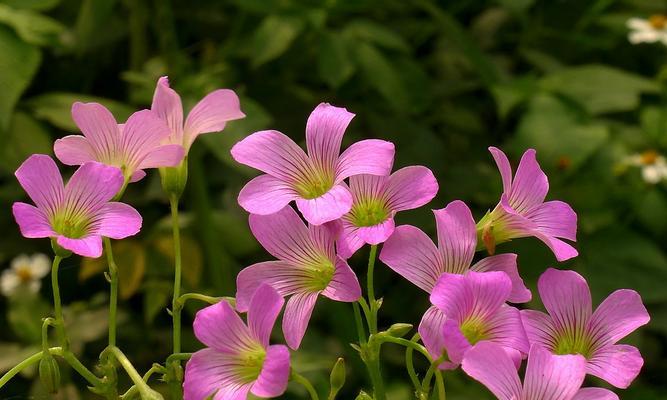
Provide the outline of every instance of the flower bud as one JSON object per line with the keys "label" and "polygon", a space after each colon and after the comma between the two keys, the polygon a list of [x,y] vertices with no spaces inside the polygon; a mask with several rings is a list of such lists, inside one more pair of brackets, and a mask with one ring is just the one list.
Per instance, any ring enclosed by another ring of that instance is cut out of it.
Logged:
{"label": "flower bud", "polygon": [[393,337],[400,338],[404,336],[411,330],[412,330],[413,326],[412,324],[404,323],[396,323],[392,325],[391,326],[386,332],[388,335]]}
{"label": "flower bud", "polygon": [[60,384],[60,372],[58,363],[50,353],[45,352],[40,361],[38,369],[39,373],[39,377],[42,384],[47,391],[52,394],[58,391]]}
{"label": "flower bud", "polygon": [[346,377],[346,371],[345,362],[343,358],[338,358],[338,359],[332,369],[330,376],[330,393],[329,398],[334,399],[339,390],[342,388],[345,383]]}
{"label": "flower bud", "polygon": [[185,188],[188,177],[188,171],[187,158],[185,158],[179,166],[175,167],[160,168],[161,183],[163,189],[170,197],[173,196],[180,198]]}
{"label": "flower bud", "polygon": [[373,400],[373,398],[365,392],[364,391],[360,391],[359,395],[354,399],[357,400]]}

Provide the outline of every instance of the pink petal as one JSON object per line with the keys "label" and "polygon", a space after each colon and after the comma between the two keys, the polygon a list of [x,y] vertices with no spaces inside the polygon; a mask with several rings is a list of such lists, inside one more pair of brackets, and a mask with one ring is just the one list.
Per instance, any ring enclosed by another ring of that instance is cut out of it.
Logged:
{"label": "pink petal", "polygon": [[562,271],[550,268],[540,276],[538,283],[538,288],[543,304],[549,313],[557,328],[566,330],[569,332],[577,332],[587,325],[592,313],[591,298],[590,291],[587,283],[583,277],[574,271]]}
{"label": "pink petal", "polygon": [[[487,387],[499,400],[514,400],[523,399],[521,384],[515,367],[512,360],[501,347],[490,342],[482,341],[467,352],[462,364],[462,368],[467,374]],[[542,399],[538,397],[533,398],[529,397],[524,397],[528,399]]]}
{"label": "pink petal", "polygon": [[355,226],[346,218],[342,218],[339,220],[331,222],[327,224],[336,224],[340,226],[341,230],[341,234],[336,243],[338,254],[345,259],[349,258],[366,243],[357,233],[359,228]]}
{"label": "pink petal", "polygon": [[556,347],[559,334],[550,316],[542,312],[531,310],[521,310],[521,316],[524,328],[530,344],[531,346],[536,344],[548,349],[553,349]]}
{"label": "pink petal", "polygon": [[232,157],[238,162],[256,169],[273,176],[287,183],[292,183],[297,181],[311,170],[310,161],[304,152],[292,139],[278,131],[269,130],[254,133],[234,145],[231,151]]}
{"label": "pink petal", "polygon": [[451,319],[462,321],[470,317],[484,318],[497,312],[500,307],[506,300],[511,290],[511,282],[508,276],[502,272],[477,272],[471,271],[464,275],[443,273],[437,282],[429,300]]}
{"label": "pink petal", "polygon": [[338,256],[335,268],[336,268],[332,279],[329,284],[322,293],[322,295],[336,301],[347,302],[356,302],[361,296],[361,288],[356,275],[347,263],[346,261],[339,257]]}
{"label": "pink petal", "polygon": [[130,183],[134,183],[139,181],[145,177],[146,176],[146,172],[142,170],[139,169],[139,170],[134,171],[129,180]]}
{"label": "pink petal", "polygon": [[479,261],[470,268],[470,270],[479,272],[494,271],[501,271],[507,274],[512,282],[512,290],[508,299],[508,301],[515,303],[524,303],[530,301],[532,297],[532,295],[529,289],[527,289],[521,277],[518,272],[517,263],[517,255],[512,253],[505,253],[487,257]]}
{"label": "pink petal", "polygon": [[307,221],[313,225],[320,225],[340,218],[348,212],[349,212],[352,206],[352,197],[348,189],[341,185],[336,185],[326,193],[319,197],[312,199],[306,199],[300,198],[296,200],[297,207]]}
{"label": "pink petal", "polygon": [[255,346],[257,342],[253,337],[249,329],[237,314],[225,300],[218,303],[204,308],[197,312],[193,324],[193,328],[196,338],[207,346],[219,351],[234,354],[245,348]]}
{"label": "pink petal", "polygon": [[278,212],[292,201],[297,199],[299,195],[292,187],[281,180],[267,174],[263,174],[250,180],[242,189],[238,197],[239,204],[249,213],[263,215],[269,215]]}
{"label": "pink petal", "polygon": [[[121,141],[119,150],[123,159],[128,168],[136,168],[141,165],[147,155],[154,151],[170,134],[170,128],[156,113],[150,110],[142,110],[132,114],[122,129]],[[164,167],[169,165],[158,165],[154,167]],[[149,168],[147,165],[142,168]]]}
{"label": "pink petal", "polygon": [[413,209],[420,207],[430,202],[436,196],[438,189],[438,183],[434,175],[428,168],[421,166],[411,166],[400,169],[392,174],[389,178],[386,185],[385,194],[389,208],[394,211],[399,211]]}
{"label": "pink petal", "polygon": [[639,351],[636,347],[628,345],[609,345],[596,350],[588,362],[587,368],[587,372],[602,379],[616,387],[624,389],[628,387],[639,374],[643,365],[643,360]]}
{"label": "pink petal", "polygon": [[[446,315],[435,306],[431,306],[424,314],[420,322],[418,329],[421,339],[432,358],[436,359],[445,353],[445,345],[443,331],[447,319]],[[440,368],[450,369],[455,367],[455,364],[445,362],[441,365]]]}
{"label": "pink petal", "polygon": [[395,229],[395,225],[393,217],[390,217],[378,225],[363,227],[358,227],[356,230],[356,235],[365,243],[372,245],[376,245],[385,242],[393,233]]}
{"label": "pink petal", "polygon": [[648,313],[642,302],[640,295],[635,290],[622,289],[614,292],[605,299],[598,307],[593,314],[590,324],[591,331],[595,333],[595,337],[596,341],[604,341],[608,343],[613,344],[649,322],[650,318]]}
{"label": "pink petal", "polygon": [[584,388],[579,390],[572,400],[619,400],[618,396],[614,393],[606,389],[600,388]]}
{"label": "pink petal", "polygon": [[228,354],[222,353],[208,348],[195,352],[186,364],[184,380],[183,386],[184,390],[184,400],[200,400],[208,398],[215,393],[214,400],[246,400],[253,383],[244,384],[242,379],[235,373],[236,360]]}
{"label": "pink petal", "polygon": [[396,228],[392,235],[383,246],[379,257],[381,261],[397,273],[423,290],[430,293],[443,270],[443,262],[440,254],[431,240],[424,232],[414,226],[404,225]]}
{"label": "pink petal", "polygon": [[142,224],[142,217],[134,208],[126,204],[117,202],[111,202],[104,205],[98,212],[93,221],[91,232],[98,235],[115,239],[121,239],[135,235],[140,231]]}
{"label": "pink petal", "polygon": [[34,203],[48,215],[53,215],[60,207],[64,199],[64,193],[63,182],[58,168],[53,160],[50,156],[39,154],[34,154],[24,161],[20,167],[16,170],[15,175],[20,184]]}
{"label": "pink petal", "polygon": [[304,289],[306,282],[301,269],[289,263],[282,261],[269,261],[255,264],[243,269],[237,276],[236,307],[238,311],[244,312],[248,310],[250,304],[250,300],[257,289],[262,283],[266,283],[270,285],[282,296],[288,296]]}
{"label": "pink petal", "polygon": [[290,297],[287,303],[283,317],[282,326],[285,340],[291,349],[296,350],[300,347],[301,342],[306,331],[317,299],[320,292],[305,292],[297,293]]}
{"label": "pink petal", "polygon": [[99,258],[102,254],[102,240],[100,236],[96,235],[90,235],[75,239],[66,237],[61,235],[57,237],[57,242],[61,247],[81,256],[93,258]]}
{"label": "pink petal", "polygon": [[533,346],[530,351],[525,375],[524,388],[524,398],[529,399],[552,400],[560,400],[573,398],[583,382],[586,373],[585,368],[585,358],[579,355],[553,355],[540,346]]}
{"label": "pink petal", "polygon": [[475,223],[469,208],[466,204],[461,201],[457,200],[448,204],[445,208],[438,210],[434,210],[437,226],[439,249],[444,258],[445,271],[453,273],[464,273],[469,269],[474,255],[477,242],[477,236]]}
{"label": "pink petal", "polygon": [[512,183],[512,189],[509,195],[509,203],[517,212],[522,213],[528,211],[544,202],[549,186],[547,177],[541,169],[536,159],[536,151],[533,149],[529,149],[524,154],[517,169],[516,174]]}
{"label": "pink petal", "polygon": [[183,144],[183,109],[180,97],[174,90],[169,87],[168,78],[165,76],[158,79],[152,103],[151,110],[157,113],[160,118],[165,121],[170,128],[171,132],[171,143],[178,144]]}
{"label": "pink petal", "polygon": [[461,330],[458,322],[452,319],[448,319],[444,325],[442,334],[443,336],[443,340],[449,360],[455,365],[459,365],[463,361],[465,353],[472,347],[471,344],[463,334]]}
{"label": "pink petal", "polygon": [[75,171],[65,187],[65,202],[68,207],[79,210],[94,210],[113,198],[117,193],[123,184],[124,179],[120,169],[95,162],[89,162],[84,164]]}
{"label": "pink petal", "polygon": [[374,139],[368,139],[354,143],[341,154],[337,164],[335,183],[341,183],[345,178],[361,174],[365,174],[385,176],[390,174],[393,163],[395,148],[393,143],[386,141]]}
{"label": "pink petal", "polygon": [[207,95],[195,105],[186,118],[184,130],[185,142],[182,144],[188,149],[199,134],[222,131],[228,121],[244,118],[245,114],[241,111],[239,98],[234,91],[227,89],[220,89],[212,92]]}
{"label": "pink petal", "polygon": [[492,341],[506,348],[512,349],[517,351],[524,355],[528,354],[530,347],[529,341],[524,328],[519,310],[504,303],[503,305],[488,317],[490,318],[486,321],[488,340]]}
{"label": "pink petal", "polygon": [[15,219],[20,229],[22,235],[27,238],[39,238],[52,237],[56,235],[43,211],[31,205],[20,202],[15,202],[12,207],[12,211]]}
{"label": "pink petal", "polygon": [[306,139],[308,154],[315,164],[319,166],[324,170],[331,170],[335,169],[338,159],[343,136],[347,127],[355,115],[349,112],[344,108],[336,107],[326,103],[320,103],[309,116],[306,127]]}
{"label": "pink petal", "polygon": [[489,147],[488,149],[491,153],[494,159],[501,174],[502,181],[503,185],[503,193],[509,195],[511,191],[512,185],[512,171],[510,163],[506,155],[499,149],[495,147]]}
{"label": "pink petal", "polygon": [[181,145],[169,144],[171,145],[164,145],[156,147],[144,156],[139,164],[138,168],[143,169],[167,167],[174,167],[179,165],[183,159],[185,152]]}
{"label": "pink petal", "polygon": [[268,347],[261,372],[251,389],[252,394],[261,397],[267,398],[280,396],[284,393],[287,387],[290,371],[290,356],[289,349],[283,345],[274,345]]}
{"label": "pink petal", "polygon": [[561,201],[549,201],[540,205],[524,215],[529,219],[535,223],[540,231],[549,236],[557,237],[567,239],[572,241],[576,241],[577,222],[577,215],[569,205]]}
{"label": "pink petal", "polygon": [[69,135],[56,140],[54,144],[54,152],[56,156],[63,164],[70,165],[80,165],[86,162],[96,160],[95,152],[88,140],[84,136],[78,135]]}
{"label": "pink petal", "polygon": [[571,259],[578,256],[578,251],[574,247],[563,241],[540,233],[536,232],[534,236],[541,240],[551,249],[555,256],[558,261],[561,262]]}
{"label": "pink petal", "polygon": [[72,117],[74,121],[88,141],[96,156],[96,161],[117,159],[119,147],[120,133],[118,125],[114,117],[108,109],[100,104],[96,103],[85,103],[75,102],[72,106]]}
{"label": "pink petal", "polygon": [[269,346],[269,341],[272,329],[285,301],[273,287],[265,283],[260,285],[253,295],[251,300],[247,318],[250,331],[259,342],[265,347]]}

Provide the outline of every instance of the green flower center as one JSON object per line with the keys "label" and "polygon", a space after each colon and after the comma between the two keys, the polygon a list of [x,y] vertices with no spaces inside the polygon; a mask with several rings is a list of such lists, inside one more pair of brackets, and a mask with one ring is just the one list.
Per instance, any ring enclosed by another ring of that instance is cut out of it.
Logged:
{"label": "green flower center", "polygon": [[57,215],[52,219],[51,224],[56,232],[66,237],[76,239],[83,237],[87,233],[89,226],[89,219],[82,217],[69,217],[65,215]]}
{"label": "green flower center", "polygon": [[568,332],[560,335],[557,339],[553,350],[555,354],[561,355],[572,354],[579,354],[588,359],[591,353],[591,340],[582,332],[578,333]]}
{"label": "green flower center", "polygon": [[321,172],[316,172],[308,175],[295,184],[294,189],[298,192],[300,196],[306,199],[314,199],[323,195],[329,191],[333,187],[334,181],[333,177]]}
{"label": "green flower center", "polygon": [[377,225],[383,222],[388,218],[390,211],[383,200],[379,199],[364,199],[354,204],[350,212],[351,220],[354,225],[360,227],[365,227]]}
{"label": "green flower center", "polygon": [[258,344],[254,347],[246,350],[239,356],[238,363],[235,368],[236,375],[245,383],[249,383],[254,381],[257,379],[261,372],[266,355],[266,350],[260,345]]}
{"label": "green flower center", "polygon": [[460,329],[463,334],[470,344],[473,345],[482,340],[488,339],[488,334],[486,331],[483,321],[478,318],[470,318],[461,323]]}
{"label": "green flower center", "polygon": [[328,286],[332,279],[335,271],[335,268],[332,262],[326,257],[323,256],[308,266],[308,277],[309,289],[316,291],[324,290]]}

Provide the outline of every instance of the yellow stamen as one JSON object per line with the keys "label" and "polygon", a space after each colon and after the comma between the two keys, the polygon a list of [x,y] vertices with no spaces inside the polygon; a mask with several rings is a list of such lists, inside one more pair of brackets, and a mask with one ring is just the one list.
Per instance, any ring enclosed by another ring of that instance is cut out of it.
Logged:
{"label": "yellow stamen", "polygon": [[29,265],[21,265],[16,271],[16,275],[18,276],[22,283],[26,283],[30,282],[33,278],[33,274],[32,273]]}
{"label": "yellow stamen", "polygon": [[641,160],[642,164],[646,165],[650,165],[654,164],[657,160],[659,156],[659,154],[654,150],[647,150],[641,154]]}
{"label": "yellow stamen", "polygon": [[666,28],[667,26],[667,16],[660,14],[656,14],[649,17],[649,24],[655,29],[661,30]]}

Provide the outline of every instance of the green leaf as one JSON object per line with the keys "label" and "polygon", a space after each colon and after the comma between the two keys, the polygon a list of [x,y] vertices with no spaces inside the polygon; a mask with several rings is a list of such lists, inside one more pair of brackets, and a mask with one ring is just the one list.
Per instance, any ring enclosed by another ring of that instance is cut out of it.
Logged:
{"label": "green leaf", "polygon": [[102,104],[110,110],[120,124],[123,122],[135,111],[132,107],[116,101],[98,97],[74,93],[58,92],[51,92],[27,100],[26,104],[33,112],[37,118],[46,120],[58,128],[71,132],[78,132],[78,128],[71,118],[71,107],[74,102],[96,102]]}
{"label": "green leaf", "polygon": [[540,84],[546,89],[567,96],[576,101],[585,109],[592,114],[597,114],[635,110],[638,106],[641,93],[646,92],[655,93],[660,89],[657,83],[634,74],[618,69],[604,65],[591,64],[559,70],[543,78]]}
{"label": "green leaf", "polygon": [[11,173],[29,156],[36,153],[49,154],[52,152],[52,140],[47,129],[46,129],[37,121],[25,113],[18,112],[13,115],[9,128],[4,138],[4,145],[0,151],[0,168],[7,172]]}
{"label": "green leaf", "polygon": [[372,21],[360,19],[350,22],[344,29],[342,34],[350,40],[359,40],[371,43],[384,48],[405,52],[409,51],[410,47],[401,36],[382,25]]}
{"label": "green leaf", "polygon": [[60,4],[61,0],[0,0],[0,4],[5,4],[14,8],[25,9],[30,9],[34,10],[43,11],[49,10]]}
{"label": "green leaf", "polygon": [[337,88],[348,80],[354,73],[356,66],[351,59],[348,41],[344,35],[336,32],[324,32],[320,37],[320,44],[318,62],[318,70],[321,79],[333,88]]}
{"label": "green leaf", "polygon": [[501,118],[506,118],[508,115],[514,108],[530,98],[536,92],[536,82],[534,78],[530,76],[526,76],[506,82],[499,83],[492,86],[491,91],[496,101],[497,111]]}
{"label": "green leaf", "polygon": [[40,351],[40,348],[36,346],[32,346],[26,347],[16,343],[12,343],[0,342],[0,354],[3,354],[0,358],[0,373],[4,373],[28,357]]}
{"label": "green leaf", "polygon": [[0,131],[6,130],[10,121],[11,114],[18,100],[31,81],[39,66],[41,59],[41,54],[38,48],[26,43],[18,38],[14,33],[5,28],[0,26],[0,75],[0,114]]}
{"label": "green leaf", "polygon": [[376,48],[372,45],[364,42],[359,42],[355,48],[357,60],[369,84],[382,95],[389,104],[396,110],[404,110],[408,108],[408,96],[399,75],[390,61]]}
{"label": "green leaf", "polygon": [[277,15],[270,15],[264,19],[254,34],[252,49],[252,66],[257,67],[278,57],[284,53],[290,46],[293,41],[304,27],[303,21],[294,17],[281,16]]}
{"label": "green leaf", "polygon": [[163,312],[167,306],[171,297],[171,292],[173,288],[173,284],[168,281],[153,280],[146,282],[143,289],[144,293],[143,300],[144,320],[146,324],[150,324],[154,320],[158,313]]}
{"label": "green leaf", "polygon": [[0,22],[12,27],[20,38],[28,43],[40,46],[54,45],[61,42],[61,36],[66,29],[64,25],[51,18],[29,10],[21,10],[0,4]]}

